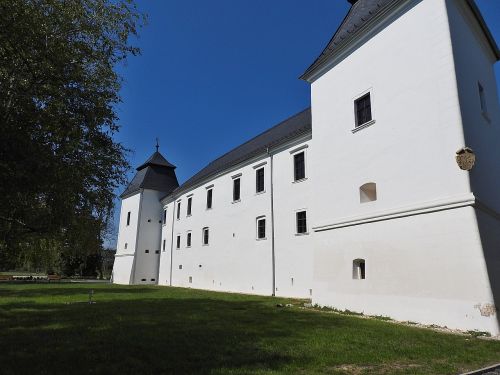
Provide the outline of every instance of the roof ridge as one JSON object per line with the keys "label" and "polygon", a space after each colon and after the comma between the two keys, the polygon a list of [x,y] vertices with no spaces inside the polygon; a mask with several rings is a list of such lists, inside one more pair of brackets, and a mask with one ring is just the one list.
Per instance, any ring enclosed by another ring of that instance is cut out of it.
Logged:
{"label": "roof ridge", "polygon": [[277,127],[290,120],[293,118],[298,116],[307,111],[311,109],[311,107],[309,106],[301,111],[289,117],[268,129],[260,133],[248,140],[232,148],[232,149],[213,160],[204,167],[204,168],[212,164],[221,159],[235,150],[249,143],[259,137],[271,131]]}

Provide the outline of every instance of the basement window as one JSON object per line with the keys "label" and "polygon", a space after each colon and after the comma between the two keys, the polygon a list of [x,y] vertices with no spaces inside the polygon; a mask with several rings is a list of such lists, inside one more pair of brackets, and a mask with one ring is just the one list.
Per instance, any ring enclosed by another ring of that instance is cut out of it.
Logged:
{"label": "basement window", "polygon": [[144,282],[147,280],[144,278],[142,279],[140,280]]}
{"label": "basement window", "polygon": [[149,250],[145,250],[145,253],[149,253]]}
{"label": "basement window", "polygon": [[160,254],[160,250],[155,250],[156,255],[157,254]]}
{"label": "basement window", "polygon": [[155,278],[153,278],[149,279],[153,282],[155,281]]}
{"label": "basement window", "polygon": [[357,259],[353,260],[353,279],[365,279],[365,260],[363,259]]}
{"label": "basement window", "polygon": [[371,182],[363,185],[359,188],[360,196],[360,203],[365,203],[375,201],[377,200],[377,196],[376,183]]}

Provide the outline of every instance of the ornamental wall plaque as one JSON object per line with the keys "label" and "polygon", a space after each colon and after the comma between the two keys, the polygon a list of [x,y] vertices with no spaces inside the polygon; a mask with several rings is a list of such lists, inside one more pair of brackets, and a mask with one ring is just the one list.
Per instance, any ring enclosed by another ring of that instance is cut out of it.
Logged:
{"label": "ornamental wall plaque", "polygon": [[456,161],[460,169],[464,170],[469,171],[473,168],[474,164],[475,164],[476,158],[474,151],[470,148],[469,147],[465,147],[460,149],[456,152]]}

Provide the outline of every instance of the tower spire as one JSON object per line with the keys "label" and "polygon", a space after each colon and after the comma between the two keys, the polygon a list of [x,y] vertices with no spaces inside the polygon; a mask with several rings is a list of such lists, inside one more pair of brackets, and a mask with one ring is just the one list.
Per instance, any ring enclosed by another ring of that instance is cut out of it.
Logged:
{"label": "tower spire", "polygon": [[156,141],[156,147],[155,145],[156,149],[156,152],[158,152],[159,148],[159,140],[157,136]]}

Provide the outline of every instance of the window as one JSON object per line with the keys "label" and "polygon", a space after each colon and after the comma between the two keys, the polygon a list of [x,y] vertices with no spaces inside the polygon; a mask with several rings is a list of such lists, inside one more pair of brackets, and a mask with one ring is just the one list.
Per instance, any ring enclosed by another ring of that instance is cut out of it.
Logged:
{"label": "window", "polygon": [[184,266],[180,265],[177,267],[181,270],[184,268],[182,267]]}
{"label": "window", "polygon": [[363,259],[357,259],[353,260],[353,279],[365,279],[365,260]]}
{"label": "window", "polygon": [[177,204],[177,220],[181,219],[180,218],[181,204],[180,200]]}
{"label": "window", "polygon": [[480,103],[480,107],[483,114],[487,114],[487,108],[485,92],[483,87],[480,82],[479,84],[478,82],[478,87]]}
{"label": "window", "polygon": [[162,250],[165,251],[166,247],[166,240],[164,239],[163,241]]}
{"label": "window", "polygon": [[297,181],[301,180],[305,178],[305,152],[301,152],[294,155],[294,180]]}
{"label": "window", "polygon": [[202,231],[202,236],[203,240],[202,241],[203,245],[208,245],[209,243],[209,229],[208,227],[204,227]]}
{"label": "window", "polygon": [[233,202],[236,202],[240,200],[240,178],[234,178],[233,181]]}
{"label": "window", "polygon": [[191,216],[192,206],[192,197],[189,197],[187,203],[187,216]]}
{"label": "window", "polygon": [[257,193],[265,191],[264,190],[264,168],[261,168],[256,170],[256,191]]}
{"label": "window", "polygon": [[167,210],[165,209],[164,208],[163,213],[162,224],[165,225],[166,225]]}
{"label": "window", "polygon": [[307,233],[307,222],[306,211],[301,211],[296,213],[296,230],[298,234],[302,234]]}
{"label": "window", "polygon": [[130,220],[131,214],[130,210],[127,214],[127,222],[126,220],[127,224],[125,225],[129,226],[130,224]]}
{"label": "window", "polygon": [[179,249],[180,249],[181,245],[181,236],[179,235],[177,235],[176,244],[176,248]]}
{"label": "window", "polygon": [[357,127],[366,123],[372,120],[371,105],[370,93],[369,93],[355,100],[355,107],[356,127]]}
{"label": "window", "polygon": [[259,217],[261,218],[257,218],[257,239],[265,239],[266,237],[266,221],[265,217]]}
{"label": "window", "polygon": [[365,184],[361,186],[359,190],[360,192],[360,203],[372,202],[377,200],[377,197],[376,184],[371,182]]}
{"label": "window", "polygon": [[207,209],[211,209],[212,207],[212,203],[213,189],[207,189],[207,198],[206,207]]}
{"label": "window", "polygon": [[187,234],[187,241],[186,243],[187,247],[191,247],[192,238],[192,234],[193,233],[189,232]]}
{"label": "window", "polygon": [[190,284],[191,282],[192,284],[192,276],[189,276],[189,280],[188,278]]}
{"label": "window", "polygon": [[160,250],[155,250],[156,255],[157,254],[160,254]]}
{"label": "window", "polygon": [[145,253],[149,253],[149,250],[145,250]]}
{"label": "window", "polygon": [[128,243],[125,243],[124,245],[124,249],[127,249],[128,247]]}

